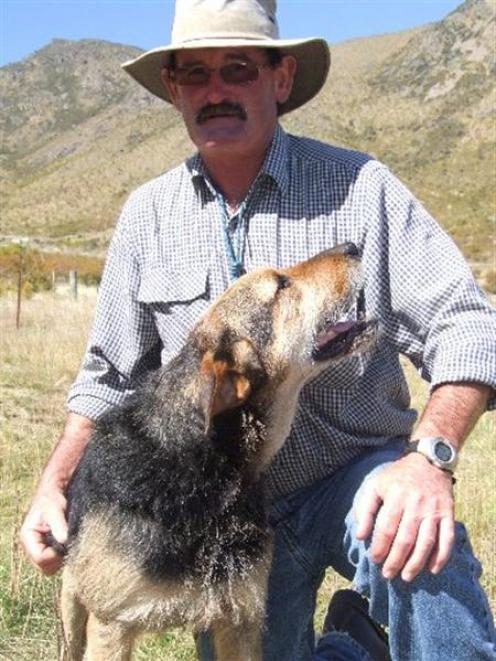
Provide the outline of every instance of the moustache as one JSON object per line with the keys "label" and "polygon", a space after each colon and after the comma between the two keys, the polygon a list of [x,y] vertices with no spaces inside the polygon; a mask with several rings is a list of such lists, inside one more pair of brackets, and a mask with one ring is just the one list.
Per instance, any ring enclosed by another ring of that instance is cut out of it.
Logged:
{"label": "moustache", "polygon": [[227,102],[216,104],[209,104],[203,107],[199,112],[197,116],[197,123],[202,124],[212,117],[225,116],[232,116],[237,117],[243,121],[247,120],[247,115],[245,109],[239,104]]}

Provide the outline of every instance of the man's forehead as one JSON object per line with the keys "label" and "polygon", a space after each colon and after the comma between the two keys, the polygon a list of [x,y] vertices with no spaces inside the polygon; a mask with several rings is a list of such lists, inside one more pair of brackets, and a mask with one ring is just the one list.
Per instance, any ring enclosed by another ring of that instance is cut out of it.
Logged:
{"label": "man's forehead", "polygon": [[261,59],[265,53],[265,49],[257,47],[239,46],[241,47],[209,48],[181,50],[176,51],[175,56],[175,60],[178,64],[202,63],[206,63],[214,61],[228,61],[234,59],[252,60],[257,61]]}

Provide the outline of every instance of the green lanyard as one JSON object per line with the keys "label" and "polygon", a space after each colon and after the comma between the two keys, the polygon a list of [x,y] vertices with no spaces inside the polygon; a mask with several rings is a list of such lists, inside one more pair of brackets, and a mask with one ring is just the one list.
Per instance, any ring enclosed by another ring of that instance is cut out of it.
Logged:
{"label": "green lanyard", "polygon": [[246,198],[240,206],[236,214],[238,221],[232,238],[229,229],[229,224],[231,220],[228,211],[226,202],[224,196],[217,192],[216,197],[220,207],[222,215],[222,223],[224,240],[224,244],[228,261],[230,280],[234,281],[246,272],[243,266],[245,248],[246,244],[246,235],[247,229],[244,214],[246,206]]}

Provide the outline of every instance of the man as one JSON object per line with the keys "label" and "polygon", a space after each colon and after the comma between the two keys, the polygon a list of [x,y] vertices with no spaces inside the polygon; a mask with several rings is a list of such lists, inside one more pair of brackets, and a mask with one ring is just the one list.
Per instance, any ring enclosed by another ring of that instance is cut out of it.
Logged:
{"label": "man", "polygon": [[[367,156],[284,134],[276,118],[309,101],[323,86],[329,66],[328,46],[320,39],[285,41],[278,39],[274,2],[267,0],[177,0],[172,45],[149,52],[123,66],[146,88],[176,106],[199,153],[177,168],[139,188],[127,202],[113,238],[102,283],[95,324],[83,365],[69,396],[67,426],[45,470],[20,537],[33,562],[47,574],[58,570],[61,560],[43,541],[48,529],[61,543],[66,537],[64,490],[89,438],[95,420],[110,407],[122,403],[147,371],[173,356],[201,311],[243,271],[267,264],[287,266],[338,243],[353,241],[362,253],[368,313],[379,318],[384,331],[372,359],[360,357],[310,383],[301,394],[299,414],[288,439],[268,471],[267,485],[273,500],[271,518],[277,538],[270,581],[264,658],[271,661],[340,658],[325,649],[331,637],[322,639],[315,654],[312,622],[316,591],[329,565],[354,581],[356,589],[370,599],[370,615],[390,628],[390,648],[393,659],[494,659],[494,629],[486,598],[478,583],[479,569],[461,525],[455,526],[452,475],[459,450],[482,411],[495,405],[496,369],[496,312],[489,306],[455,247],[422,207],[382,164]],[[406,354],[431,382],[431,395],[417,427],[397,355]],[[346,658],[370,658],[374,653],[356,648]],[[207,641],[201,654],[209,659]]]}

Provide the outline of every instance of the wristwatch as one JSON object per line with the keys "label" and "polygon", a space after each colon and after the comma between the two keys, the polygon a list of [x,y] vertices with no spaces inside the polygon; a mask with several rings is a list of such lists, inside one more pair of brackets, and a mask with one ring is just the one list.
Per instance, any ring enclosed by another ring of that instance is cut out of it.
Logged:
{"label": "wristwatch", "polygon": [[408,445],[405,454],[413,452],[418,452],[422,454],[435,466],[443,470],[453,473],[456,467],[458,460],[458,449],[449,441],[442,437],[425,437],[411,441]]}

